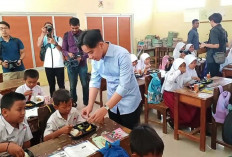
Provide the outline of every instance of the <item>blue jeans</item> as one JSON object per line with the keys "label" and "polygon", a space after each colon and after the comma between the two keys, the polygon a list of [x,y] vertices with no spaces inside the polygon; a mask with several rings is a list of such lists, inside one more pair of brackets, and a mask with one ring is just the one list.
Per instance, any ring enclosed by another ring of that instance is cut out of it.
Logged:
{"label": "blue jeans", "polygon": [[88,69],[86,64],[85,66],[78,66],[74,68],[70,68],[69,66],[67,67],[69,80],[70,84],[70,90],[71,96],[73,100],[73,102],[77,102],[78,97],[77,96],[77,92],[76,88],[78,81],[78,73],[79,75],[82,86],[83,96],[83,101],[84,105],[88,105],[89,95],[89,88],[87,80],[87,73]]}

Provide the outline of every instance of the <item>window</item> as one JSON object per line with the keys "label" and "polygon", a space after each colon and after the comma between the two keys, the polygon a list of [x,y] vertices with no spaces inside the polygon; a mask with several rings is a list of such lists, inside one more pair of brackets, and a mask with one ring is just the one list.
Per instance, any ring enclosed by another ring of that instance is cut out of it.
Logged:
{"label": "window", "polygon": [[221,6],[225,6],[232,5],[232,0],[221,0]]}
{"label": "window", "polygon": [[205,6],[205,0],[157,0],[157,8],[159,12],[177,11],[180,11],[185,9],[200,8]]}

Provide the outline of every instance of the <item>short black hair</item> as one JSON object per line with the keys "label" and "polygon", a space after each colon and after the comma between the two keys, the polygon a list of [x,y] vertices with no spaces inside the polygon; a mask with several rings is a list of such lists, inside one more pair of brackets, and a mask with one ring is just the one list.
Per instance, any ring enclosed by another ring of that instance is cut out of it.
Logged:
{"label": "short black hair", "polygon": [[210,17],[209,15],[209,19],[208,17],[209,21],[214,21],[214,23],[221,23],[222,19],[222,15],[219,13],[213,13]]}
{"label": "short black hair", "polygon": [[133,129],[129,136],[130,138],[130,144],[131,152],[134,153],[135,153],[141,157],[145,156],[143,155],[147,155],[150,153],[157,155],[162,155],[163,153],[164,148],[164,144],[162,140],[154,129],[148,125],[144,124],[138,126]]}
{"label": "short black hair", "polygon": [[50,22],[45,22],[44,27],[46,24],[50,24],[53,28],[53,24]]}
{"label": "short black hair", "polygon": [[24,74],[24,80],[27,80],[28,77],[38,79],[39,78],[39,74],[37,70],[33,69],[29,69],[25,71]]}
{"label": "short black hair", "polygon": [[9,23],[5,22],[7,21],[1,21],[0,24],[3,24],[6,25],[9,29],[10,27]]}
{"label": "short black hair", "polygon": [[81,49],[81,46],[85,45],[89,47],[90,48],[95,48],[99,42],[102,42],[103,40],[101,33],[99,29],[93,29],[91,30],[83,31],[80,35],[78,39],[78,43],[77,44],[79,49]]}
{"label": "short black hair", "polygon": [[192,19],[192,24],[196,24],[194,23],[200,21],[198,19],[194,19],[193,21]]}
{"label": "short black hair", "polygon": [[78,18],[74,17],[72,17],[71,19],[70,17],[69,23],[70,25],[75,26],[80,26],[80,22]]}
{"label": "short black hair", "polygon": [[71,98],[69,91],[65,89],[60,89],[56,91],[53,93],[53,99],[54,105],[58,106],[61,102],[63,102],[67,103]]}
{"label": "short black hair", "polygon": [[26,100],[24,95],[20,93],[12,92],[6,94],[2,97],[1,102],[1,110],[5,108],[5,109],[9,109],[10,110],[14,103],[16,101],[23,100],[21,101]]}

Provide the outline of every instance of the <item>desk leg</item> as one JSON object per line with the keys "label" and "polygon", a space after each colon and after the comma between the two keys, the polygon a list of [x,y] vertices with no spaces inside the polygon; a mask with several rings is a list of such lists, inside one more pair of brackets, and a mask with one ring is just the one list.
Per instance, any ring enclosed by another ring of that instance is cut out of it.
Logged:
{"label": "desk leg", "polygon": [[179,136],[178,132],[179,128],[179,95],[180,94],[176,93],[173,95],[175,96],[174,111],[174,139],[179,140]]}
{"label": "desk leg", "polygon": [[200,123],[200,150],[204,152],[205,152],[206,134],[205,136],[206,130],[206,107],[207,109],[206,104],[207,106],[206,101],[204,101],[202,100],[201,104],[201,108]]}

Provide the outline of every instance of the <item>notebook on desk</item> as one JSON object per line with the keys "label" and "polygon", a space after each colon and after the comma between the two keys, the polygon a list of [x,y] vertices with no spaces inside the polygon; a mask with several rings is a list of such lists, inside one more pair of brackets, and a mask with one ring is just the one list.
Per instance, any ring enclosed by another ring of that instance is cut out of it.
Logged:
{"label": "notebook on desk", "polygon": [[49,156],[51,157],[85,157],[90,155],[96,152],[98,149],[97,147],[87,140],[85,141],[84,141],[76,145],[73,145],[65,147],[64,150],[52,155]]}

